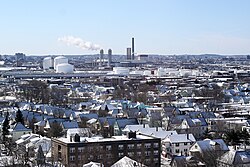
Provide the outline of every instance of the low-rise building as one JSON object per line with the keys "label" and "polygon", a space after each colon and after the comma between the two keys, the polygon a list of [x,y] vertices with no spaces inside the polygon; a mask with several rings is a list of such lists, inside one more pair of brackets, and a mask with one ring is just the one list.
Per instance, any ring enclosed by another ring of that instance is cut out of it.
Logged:
{"label": "low-rise building", "polygon": [[52,158],[54,162],[59,162],[66,167],[79,167],[91,161],[101,163],[105,166],[110,166],[125,156],[132,158],[136,161],[143,164],[156,167],[160,166],[161,144],[161,139],[144,135],[139,135],[134,132],[130,132],[127,136],[114,136],[110,138],[94,137],[80,137],[77,133],[75,136],[71,136],[67,138],[52,138]]}

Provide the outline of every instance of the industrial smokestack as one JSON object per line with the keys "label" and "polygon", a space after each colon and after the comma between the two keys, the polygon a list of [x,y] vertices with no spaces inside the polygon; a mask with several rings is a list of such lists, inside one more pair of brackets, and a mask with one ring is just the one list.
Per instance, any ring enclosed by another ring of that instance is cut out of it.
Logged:
{"label": "industrial smokestack", "polygon": [[134,38],[132,38],[132,55],[131,59],[134,60]]}
{"label": "industrial smokestack", "polygon": [[127,60],[131,60],[131,48],[127,48]]}
{"label": "industrial smokestack", "polygon": [[111,66],[112,58],[112,50],[110,48],[108,51],[108,66],[110,67]]}
{"label": "industrial smokestack", "polygon": [[104,57],[103,58],[104,54],[104,50],[102,48],[100,51],[100,56],[99,65],[102,66],[103,65],[103,61]]}

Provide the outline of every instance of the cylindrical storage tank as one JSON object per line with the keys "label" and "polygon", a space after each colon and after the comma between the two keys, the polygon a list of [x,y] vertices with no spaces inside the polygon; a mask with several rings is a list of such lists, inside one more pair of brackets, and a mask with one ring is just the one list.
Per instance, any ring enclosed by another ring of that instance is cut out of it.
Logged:
{"label": "cylindrical storage tank", "polygon": [[61,64],[65,64],[66,63],[67,64],[68,63],[68,59],[66,57],[62,56],[59,56],[55,58],[54,61],[54,67],[56,70],[57,65]]}
{"label": "cylindrical storage tank", "polygon": [[73,73],[74,69],[74,66],[70,64],[66,63],[62,63],[64,64],[58,64],[56,67],[56,73]]}
{"label": "cylindrical storage tank", "polygon": [[115,67],[113,68],[114,74],[128,75],[129,75],[129,69],[124,67]]}
{"label": "cylindrical storage tank", "polygon": [[46,70],[53,68],[53,59],[51,57],[47,57],[43,59],[43,69]]}

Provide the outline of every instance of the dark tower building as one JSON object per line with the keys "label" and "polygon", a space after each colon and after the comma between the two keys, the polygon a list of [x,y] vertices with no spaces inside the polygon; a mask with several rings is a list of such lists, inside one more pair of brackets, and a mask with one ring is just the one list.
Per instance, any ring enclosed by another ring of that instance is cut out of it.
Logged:
{"label": "dark tower building", "polygon": [[132,55],[131,59],[134,60],[135,56],[134,58],[134,38],[132,38]]}
{"label": "dark tower building", "polygon": [[127,48],[127,60],[131,60],[131,48]]}
{"label": "dark tower building", "polygon": [[100,51],[100,56],[99,65],[102,66],[103,64],[104,54],[104,50],[102,48]]}
{"label": "dark tower building", "polygon": [[108,51],[108,66],[110,67],[111,66],[112,58],[112,50],[110,48]]}

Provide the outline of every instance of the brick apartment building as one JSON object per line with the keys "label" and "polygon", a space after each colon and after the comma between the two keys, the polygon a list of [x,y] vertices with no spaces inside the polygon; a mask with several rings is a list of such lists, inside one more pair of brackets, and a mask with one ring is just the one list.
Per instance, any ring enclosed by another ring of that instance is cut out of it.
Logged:
{"label": "brick apartment building", "polygon": [[68,138],[52,138],[52,161],[60,163],[66,167],[79,167],[91,161],[98,162],[102,164],[106,167],[110,166],[125,156],[127,156],[140,163],[144,164],[148,166],[152,166],[156,167],[160,166],[161,144],[161,140],[158,138],[151,137],[144,135],[138,135],[134,132],[129,132],[127,136],[114,136],[110,138],[100,138],[94,137],[90,138],[86,137],[81,137],[77,134]]}

